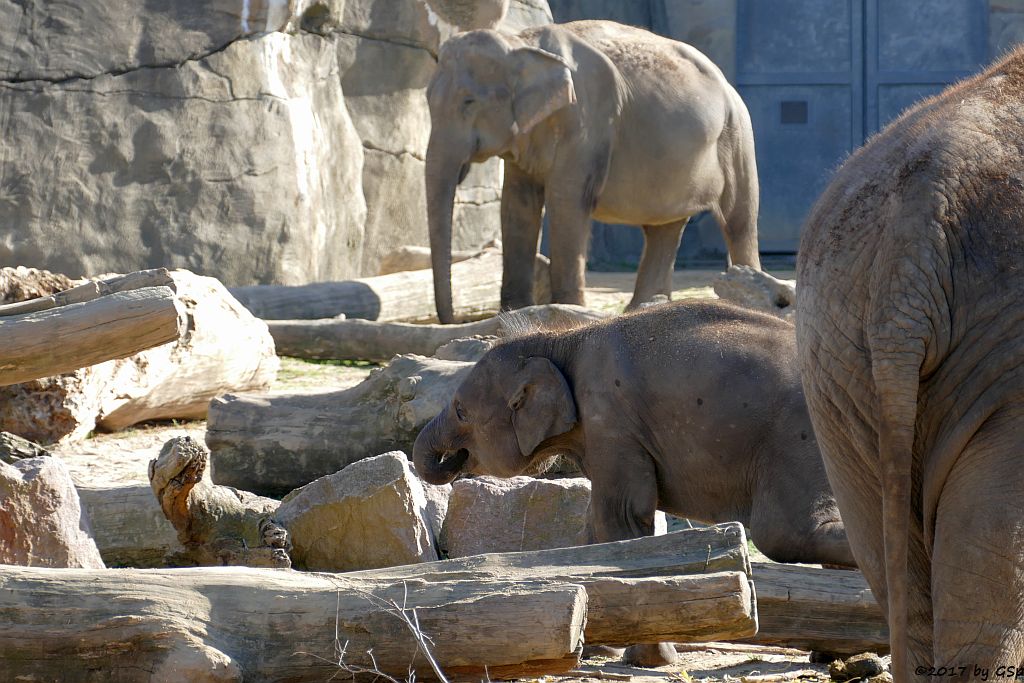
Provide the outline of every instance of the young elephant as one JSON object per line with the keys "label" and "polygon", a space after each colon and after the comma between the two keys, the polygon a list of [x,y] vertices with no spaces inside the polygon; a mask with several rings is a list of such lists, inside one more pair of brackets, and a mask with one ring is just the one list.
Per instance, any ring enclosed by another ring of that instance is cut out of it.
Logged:
{"label": "young elephant", "polygon": [[855,565],[829,486],[804,402],[796,358],[794,326],[775,317],[715,301],[690,301],[663,305],[566,332],[539,332],[512,339],[492,349],[478,362],[446,408],[421,431],[414,446],[415,468],[428,483],[447,483],[463,472],[512,477],[554,454],[569,454],[592,481],[591,527],[594,542],[606,542],[652,534],[655,510],[709,522],[741,521],[748,526],[757,548],[776,561]]}

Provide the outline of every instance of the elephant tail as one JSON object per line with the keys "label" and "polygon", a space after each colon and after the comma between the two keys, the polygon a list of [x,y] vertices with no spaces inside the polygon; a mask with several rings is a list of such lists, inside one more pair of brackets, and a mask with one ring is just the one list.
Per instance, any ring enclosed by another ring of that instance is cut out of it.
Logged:
{"label": "elephant tail", "polygon": [[914,453],[915,428],[917,416],[917,403],[921,367],[925,356],[923,337],[906,335],[906,329],[898,329],[893,321],[876,330],[870,341],[873,378],[878,399],[878,454],[882,507],[882,537],[884,548],[887,609],[892,657],[892,672],[896,681],[912,681],[909,657],[911,652],[909,615],[911,575],[910,559]]}
{"label": "elephant tail", "polygon": [[746,107],[739,95],[734,93],[733,102],[726,126],[719,141],[719,159],[725,181],[716,216],[725,239],[731,265],[745,265],[760,270],[757,226],[759,207],[759,186],[752,124]]}

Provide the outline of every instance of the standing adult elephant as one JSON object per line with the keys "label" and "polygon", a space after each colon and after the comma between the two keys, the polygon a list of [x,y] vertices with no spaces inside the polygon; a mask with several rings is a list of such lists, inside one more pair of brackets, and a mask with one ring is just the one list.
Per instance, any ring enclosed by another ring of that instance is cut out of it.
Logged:
{"label": "standing adult elephant", "polygon": [[938,667],[955,667],[947,675],[986,679],[1001,665],[1017,667],[1024,657],[1024,265],[1024,51],[1018,50],[986,72],[912,108],[847,161],[812,211],[804,230],[798,258],[797,331],[805,394],[828,473],[857,562],[889,617],[895,680],[935,674]]}
{"label": "standing adult elephant", "polygon": [[675,254],[688,217],[709,209],[721,225],[732,263],[760,268],[757,244],[758,184],[750,119],[742,100],[711,60],[692,47],[639,29],[605,21],[583,21],[529,29],[512,36],[489,30],[470,31],[445,42],[427,92],[432,124],[425,169],[429,229],[437,309],[441,322],[453,322],[450,278],[452,215],[455,191],[472,163],[499,156],[506,160],[500,222],[504,247],[501,304],[506,310],[532,304],[533,268],[544,207],[549,215],[552,296],[554,302],[583,304],[585,258],[591,219],[644,226],[645,242],[630,308],[659,294],[670,295]]}

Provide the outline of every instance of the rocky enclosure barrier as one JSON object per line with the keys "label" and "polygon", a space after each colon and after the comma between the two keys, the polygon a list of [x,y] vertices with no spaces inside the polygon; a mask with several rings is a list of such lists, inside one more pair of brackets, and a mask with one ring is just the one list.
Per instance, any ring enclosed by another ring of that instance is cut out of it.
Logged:
{"label": "rocky enclosure barrier", "polygon": [[[494,19],[459,15],[460,2],[412,0],[234,0],[110,3],[92,0],[69,4],[29,0],[0,4],[0,42],[7,54],[0,64],[0,131],[9,144],[0,165],[0,263],[27,265],[77,275],[168,266],[216,276],[229,286],[262,283],[296,284],[374,275],[381,257],[396,244],[427,243],[422,166],[430,124],[424,93],[440,42],[453,30],[444,18],[471,23]],[[460,189],[456,202],[455,249],[478,247],[497,235],[501,169],[495,161],[475,167]],[[552,20],[545,0],[511,0],[503,25],[514,30]]]}

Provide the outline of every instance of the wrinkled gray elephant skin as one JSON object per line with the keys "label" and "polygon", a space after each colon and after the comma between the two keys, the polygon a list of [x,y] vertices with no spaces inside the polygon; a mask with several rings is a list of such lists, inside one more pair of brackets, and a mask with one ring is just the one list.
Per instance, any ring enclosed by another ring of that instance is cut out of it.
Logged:
{"label": "wrinkled gray elephant skin", "polygon": [[845,162],[807,219],[798,256],[797,321],[801,368],[808,404],[828,473],[858,563],[888,616],[895,680],[919,680],[918,667],[964,667],[969,679],[975,667],[1019,666],[1024,658],[1024,360],[1024,54],[1017,51],[979,76],[956,85],[909,110]]}
{"label": "wrinkled gray elephant skin", "polygon": [[552,295],[555,303],[583,304],[585,258],[591,219],[642,226],[646,237],[631,308],[659,294],[671,296],[671,273],[684,226],[691,215],[711,210],[723,231],[731,263],[759,268],[757,241],[758,184],[750,117],[741,99],[716,66],[695,48],[639,29],[605,21],[584,21],[528,29],[514,36],[483,29],[458,35],[445,43],[427,93],[432,125],[424,169],[436,301],[441,322],[452,322],[450,273],[452,210],[456,186],[465,178],[470,165],[499,155],[505,162],[500,222],[504,247],[502,306],[509,309],[532,305],[533,264],[544,210],[549,218]]}
{"label": "wrinkled gray elephant skin", "polygon": [[592,481],[591,541],[604,542],[652,535],[655,510],[712,523],[739,520],[748,526],[757,548],[776,561],[854,565],[806,411],[796,361],[794,326],[773,316],[715,301],[687,301],[653,307],[567,332],[538,332],[507,340],[484,355],[457,390],[449,405],[420,432],[413,451],[416,470],[429,483],[446,483],[462,472],[509,477],[518,475],[555,454],[570,455]]}

